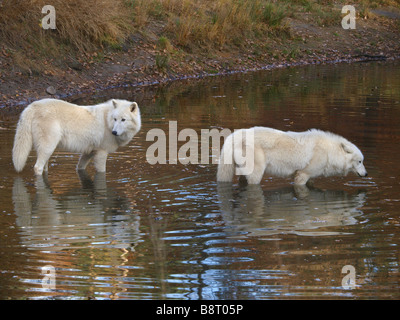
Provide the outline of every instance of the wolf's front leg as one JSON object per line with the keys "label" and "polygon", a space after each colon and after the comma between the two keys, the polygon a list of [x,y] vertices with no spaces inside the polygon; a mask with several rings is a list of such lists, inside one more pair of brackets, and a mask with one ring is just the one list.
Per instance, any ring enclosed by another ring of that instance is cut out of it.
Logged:
{"label": "wolf's front leg", "polygon": [[89,153],[83,153],[81,156],[77,165],[77,170],[85,170],[88,164],[95,154],[95,151],[93,151]]}
{"label": "wolf's front leg", "polygon": [[94,157],[94,165],[97,172],[106,172],[106,163],[108,152],[104,150],[97,150]]}
{"label": "wolf's front leg", "polygon": [[310,178],[310,175],[305,172],[301,171],[297,171],[295,175],[294,180],[295,185],[306,185],[306,184]]}

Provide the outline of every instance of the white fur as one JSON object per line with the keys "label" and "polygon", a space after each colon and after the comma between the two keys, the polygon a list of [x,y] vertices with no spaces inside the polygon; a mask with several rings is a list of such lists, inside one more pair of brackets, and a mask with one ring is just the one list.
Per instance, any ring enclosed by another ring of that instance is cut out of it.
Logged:
{"label": "white fur", "polygon": [[141,127],[141,120],[139,106],[134,102],[114,99],[97,105],[87,106],[82,106],[55,99],[44,99],[32,103],[21,114],[17,127],[13,150],[13,161],[16,171],[21,171],[25,165],[28,156],[33,146],[37,153],[37,159],[34,169],[36,175],[40,175],[48,169],[48,161],[56,148],[71,152],[82,153],[77,168],[79,170],[84,170],[93,157],[95,167],[98,172],[105,172],[107,154],[116,151],[118,147],[128,144]]}
{"label": "white fur", "polygon": [[[262,179],[264,172],[276,176],[285,177],[293,175],[295,184],[300,185],[306,184],[309,179],[321,176],[346,175],[351,171],[365,177],[367,173],[363,163],[363,156],[360,150],[353,144],[339,135],[315,129],[304,132],[287,132],[265,127],[256,127],[249,129],[240,129],[227,137],[222,150],[220,162],[218,167],[217,180],[223,182],[232,181],[238,163],[237,152],[254,154],[254,164],[252,172],[245,176],[249,184],[258,184]],[[240,131],[252,132],[254,133],[254,145],[246,144],[246,134]]]}

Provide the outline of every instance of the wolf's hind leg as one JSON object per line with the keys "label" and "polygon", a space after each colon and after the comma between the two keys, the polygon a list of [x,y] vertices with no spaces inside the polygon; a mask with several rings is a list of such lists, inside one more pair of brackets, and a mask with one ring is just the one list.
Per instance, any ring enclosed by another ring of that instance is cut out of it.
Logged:
{"label": "wolf's hind leg", "polygon": [[253,170],[250,174],[246,175],[246,177],[248,184],[260,184],[260,183],[262,179],[267,165],[266,160],[265,153],[261,150],[255,150],[254,153],[253,157],[249,156],[248,159],[250,162],[246,164],[251,168],[251,166]]}
{"label": "wolf's hind leg", "polygon": [[36,175],[42,175],[44,171],[48,172],[48,163],[49,159],[53,153],[56,148],[57,144],[53,145],[54,146],[48,145],[45,149],[40,147],[37,151],[37,160],[34,166],[34,171]]}
{"label": "wolf's hind leg", "polygon": [[61,139],[61,130],[58,123],[54,123],[45,128],[36,128],[32,133],[34,143],[34,147],[37,153],[37,158],[36,162],[34,166],[34,171],[36,175],[42,175],[44,171],[48,172],[48,162],[51,156],[54,152]]}
{"label": "wolf's hind leg", "polygon": [[256,167],[253,172],[249,175],[246,176],[246,177],[248,184],[260,184],[261,181],[263,177],[265,169],[264,167]]}
{"label": "wolf's hind leg", "polygon": [[89,153],[83,153],[80,157],[79,161],[77,165],[77,170],[85,170],[87,166],[91,160],[94,156],[95,155],[95,151],[93,151]]}

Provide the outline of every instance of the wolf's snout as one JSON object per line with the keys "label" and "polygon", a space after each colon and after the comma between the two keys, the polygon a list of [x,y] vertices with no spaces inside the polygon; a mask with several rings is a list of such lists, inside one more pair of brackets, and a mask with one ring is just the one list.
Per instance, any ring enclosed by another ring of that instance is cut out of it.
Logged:
{"label": "wolf's snout", "polygon": [[113,130],[112,133],[113,135],[117,136],[118,135],[117,131]]}

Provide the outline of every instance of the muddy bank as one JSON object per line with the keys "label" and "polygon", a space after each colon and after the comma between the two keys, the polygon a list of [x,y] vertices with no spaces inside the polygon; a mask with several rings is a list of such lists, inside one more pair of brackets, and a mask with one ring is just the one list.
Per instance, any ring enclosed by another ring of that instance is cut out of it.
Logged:
{"label": "muddy bank", "polygon": [[105,49],[84,57],[75,57],[67,55],[57,60],[51,59],[38,60],[43,71],[39,73],[17,67],[13,57],[4,50],[0,50],[0,106],[4,111],[17,106],[24,107],[30,102],[45,97],[53,97],[74,100],[77,96],[95,94],[108,88],[119,87],[138,87],[159,84],[180,79],[188,79],[227,74],[231,73],[312,64],[353,62],[362,61],[396,59],[400,58],[400,14],[396,11],[379,8],[371,19],[357,19],[356,29],[344,30],[339,21],[338,25],[328,26],[319,25],[307,20],[307,17],[292,17],[285,20],[289,30],[286,34],[275,37],[257,41],[251,40],[244,44],[205,51],[204,49],[184,51],[172,54],[158,46],[158,40],[163,33],[163,28],[156,22],[150,26],[146,35],[142,32],[133,34],[119,51]]}

